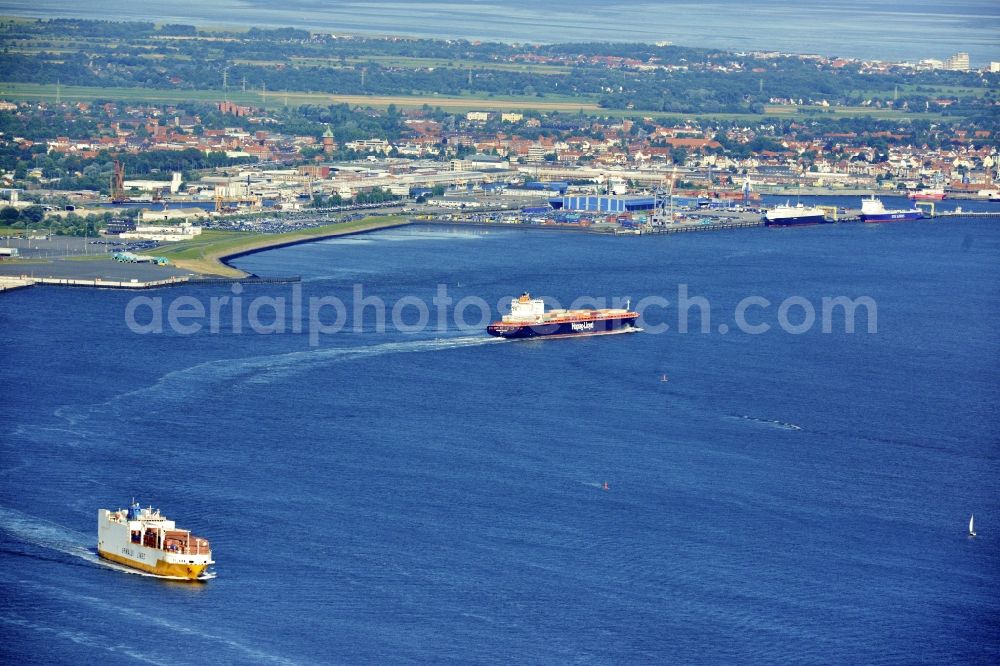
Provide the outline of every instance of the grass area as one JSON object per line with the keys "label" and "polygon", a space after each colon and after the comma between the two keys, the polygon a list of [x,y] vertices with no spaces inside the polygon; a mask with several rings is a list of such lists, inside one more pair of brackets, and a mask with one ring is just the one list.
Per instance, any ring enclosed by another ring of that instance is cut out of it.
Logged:
{"label": "grass area", "polygon": [[328,225],[279,234],[264,234],[248,232],[207,231],[194,239],[151,250],[150,254],[167,257],[172,263],[181,268],[204,274],[232,277],[245,277],[246,273],[222,263],[226,257],[254,250],[258,250],[312,240],[374,230],[407,223],[404,216],[369,217],[351,222]]}
{"label": "grass area", "polygon": [[56,55],[66,55],[79,53],[78,49],[64,49],[49,47],[23,47],[19,48],[15,47],[7,50],[11,53],[15,53],[34,56],[44,53]]}
{"label": "grass area", "polygon": [[111,253],[98,253],[96,254],[92,253],[88,255],[76,255],[60,258],[60,260],[67,261],[109,261],[113,258]]}
{"label": "grass area", "polygon": [[[765,115],[772,116],[805,118],[812,117],[825,117],[830,115],[846,117],[861,117],[866,116],[883,119],[891,119],[912,118],[916,115],[902,110],[854,106],[833,106],[827,107],[805,106],[765,105]],[[939,117],[940,113],[919,113],[920,118],[935,119]]]}
{"label": "grass area", "polygon": [[[260,91],[242,91],[230,89],[228,99],[236,103],[273,108],[285,105],[345,103],[360,106],[384,107],[393,104],[400,108],[418,108],[426,104],[455,112],[474,110],[524,110],[582,112],[588,115],[616,117],[649,117],[659,119],[688,119],[695,118],[754,122],[766,117],[774,117],[806,119],[813,116],[868,117],[883,119],[921,119],[936,120],[944,117],[939,113],[909,113],[898,110],[857,107],[832,107],[828,109],[776,106],[767,106],[763,115],[748,113],[684,113],[600,108],[593,98],[500,96],[492,97],[486,95],[466,96],[410,95],[387,96],[383,95],[338,95],[302,92],[268,92],[266,104]],[[184,100],[216,102],[228,97],[222,90],[174,90],[143,88],[59,86],[59,95],[63,101],[91,101],[95,99],[111,99],[130,102],[171,103]],[[16,100],[55,100],[57,86],[53,84],[33,84],[0,82],[0,97]]]}
{"label": "grass area", "polygon": [[[904,84],[897,87],[901,96],[912,94],[927,95],[954,96],[960,98],[983,98],[992,89],[988,87],[977,87],[945,86],[922,84]],[[864,96],[884,98],[891,95],[893,91],[889,90],[865,90],[858,93]]]}
{"label": "grass area", "polygon": [[924,113],[916,114],[899,111],[858,107],[839,107],[833,110],[833,114],[812,112],[804,112],[794,107],[766,107],[764,114],[742,113],[692,113],[660,112],[640,110],[601,109],[591,112],[595,115],[616,118],[631,118],[644,117],[663,121],[704,120],[737,121],[753,123],[769,118],[776,118],[800,120],[807,120],[811,118],[848,117],[869,117],[881,119],[915,119],[938,120],[944,117],[941,113]]}
{"label": "grass area", "polygon": [[[593,98],[551,97],[544,98],[511,96],[490,97],[486,95],[467,96],[411,95],[342,95],[293,91],[283,92],[268,91],[266,103],[260,91],[245,92],[230,89],[227,95],[223,90],[203,90],[68,86],[62,85],[58,91],[61,101],[92,101],[96,99],[109,99],[131,102],[172,103],[185,100],[214,102],[226,99],[236,103],[273,108],[285,105],[346,103],[353,105],[383,107],[393,104],[401,108],[418,108],[425,104],[442,107],[452,111],[479,110],[528,110],[572,112],[580,110],[595,112],[600,110]],[[57,93],[57,84],[37,84],[0,82],[0,97],[11,100],[55,100]]]}
{"label": "grass area", "polygon": [[297,64],[312,66],[324,66],[363,65],[367,63],[375,63],[383,66],[410,69],[434,67],[468,70],[492,70],[539,74],[565,74],[571,71],[571,67],[554,65],[539,65],[523,63],[422,57],[410,57],[386,55],[367,55],[363,56],[342,58],[336,57],[316,57],[294,56],[290,60]]}

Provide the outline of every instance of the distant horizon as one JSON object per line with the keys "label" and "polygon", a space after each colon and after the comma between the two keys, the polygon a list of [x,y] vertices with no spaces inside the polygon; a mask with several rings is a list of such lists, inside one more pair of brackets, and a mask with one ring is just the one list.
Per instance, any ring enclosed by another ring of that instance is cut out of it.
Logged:
{"label": "distant horizon", "polygon": [[288,27],[333,34],[528,43],[605,42],[669,42],[678,46],[707,48],[733,52],[764,51],[898,62],[948,58],[956,52],[968,52],[973,69],[1000,60],[1000,12],[994,2],[975,0],[951,3],[943,10],[940,2],[917,0],[900,9],[885,0],[871,2],[814,0],[808,6],[788,0],[766,0],[748,7],[738,0],[714,0],[702,3],[611,0],[608,4],[589,0],[574,1],[572,18],[553,5],[540,6],[531,0],[508,0],[502,9],[485,0],[394,0],[390,2],[350,1],[318,9],[314,0],[220,0],[206,2],[153,0],[138,6],[126,0],[97,0],[82,7],[71,0],[13,0],[0,10],[3,16],[42,19],[65,18],[187,24],[205,28]]}

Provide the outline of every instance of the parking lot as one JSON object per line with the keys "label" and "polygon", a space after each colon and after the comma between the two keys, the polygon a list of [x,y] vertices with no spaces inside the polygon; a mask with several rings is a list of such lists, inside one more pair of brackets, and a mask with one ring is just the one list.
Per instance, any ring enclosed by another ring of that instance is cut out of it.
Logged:
{"label": "parking lot", "polygon": [[0,247],[18,249],[18,260],[0,260],[0,275],[81,279],[101,279],[127,281],[134,279],[141,281],[160,280],[174,276],[190,275],[190,271],[182,270],[175,267],[121,263],[111,259],[111,254],[118,251],[147,252],[157,244],[149,241],[122,242],[113,237],[100,239],[65,236],[47,236],[37,233],[22,237],[0,237]]}
{"label": "parking lot", "polygon": [[150,241],[122,241],[114,237],[81,237],[48,235],[36,232],[29,232],[28,236],[0,236],[0,247],[16,248],[21,259],[54,259],[83,256],[99,256],[121,251],[141,252],[155,247],[157,243]]}

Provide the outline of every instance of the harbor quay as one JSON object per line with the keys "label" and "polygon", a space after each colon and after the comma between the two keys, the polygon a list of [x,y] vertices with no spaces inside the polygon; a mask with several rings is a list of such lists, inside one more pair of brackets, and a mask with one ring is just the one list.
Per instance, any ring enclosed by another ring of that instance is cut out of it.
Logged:
{"label": "harbor quay", "polygon": [[[387,227],[423,225],[487,229],[508,229],[630,236],[747,230],[768,226],[767,213],[782,207],[773,203],[695,200],[670,208],[649,198],[601,197],[599,204],[621,210],[556,210],[549,201],[519,202],[517,206],[488,209],[453,209],[429,207],[403,214],[375,216],[330,224],[330,215],[293,216],[280,224],[272,223],[274,231],[212,229],[216,236],[205,234],[190,242],[135,240],[125,242],[110,234],[93,237],[53,236],[37,230],[8,235],[0,241],[5,252],[0,258],[0,277],[5,277],[1,291],[32,285],[78,286],[117,289],[149,289],[208,279],[269,279],[265,276],[249,276],[228,264],[238,256],[349,233],[365,233]],[[1000,217],[1000,210],[992,203],[963,201],[899,203],[898,198],[893,206],[904,206],[930,220]],[[856,196],[808,196],[818,223],[854,223],[863,221]],[[197,248],[197,262],[182,261],[187,246]],[[645,206],[638,211],[625,208],[634,204]],[[796,207],[785,205],[794,215]]]}

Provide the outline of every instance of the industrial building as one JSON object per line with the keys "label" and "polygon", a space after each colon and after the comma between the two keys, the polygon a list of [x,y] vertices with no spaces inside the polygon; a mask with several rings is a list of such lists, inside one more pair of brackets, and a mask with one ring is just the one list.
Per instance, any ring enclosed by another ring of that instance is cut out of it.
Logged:
{"label": "industrial building", "polygon": [[120,238],[124,239],[165,241],[172,241],[189,240],[202,233],[202,228],[186,222],[176,225],[166,226],[138,225],[134,231],[120,233]]}
{"label": "industrial building", "polygon": [[557,210],[598,212],[605,213],[627,213],[653,210],[656,203],[654,197],[630,197],[608,196],[592,196],[566,196],[554,198],[549,200],[550,205]]}

